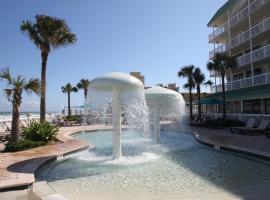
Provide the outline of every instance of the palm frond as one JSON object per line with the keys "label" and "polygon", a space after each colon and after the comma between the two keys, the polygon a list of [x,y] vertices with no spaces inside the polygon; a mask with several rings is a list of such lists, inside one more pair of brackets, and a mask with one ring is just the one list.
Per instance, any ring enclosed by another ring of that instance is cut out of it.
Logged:
{"label": "palm frond", "polygon": [[40,36],[40,32],[36,25],[32,22],[28,20],[24,21],[23,21],[21,25],[20,30],[25,33],[26,33],[30,40],[39,48],[41,48],[43,42]]}
{"label": "palm frond", "polygon": [[214,83],[210,80],[207,81],[203,84],[206,85],[212,86]]}
{"label": "palm frond", "polygon": [[0,73],[0,79],[5,80],[7,81],[8,85],[11,85],[12,83],[12,78],[10,73],[9,68],[7,68],[3,69]]}
{"label": "palm frond", "polygon": [[12,101],[13,91],[12,89],[4,89],[4,93],[8,101]]}
{"label": "palm frond", "polygon": [[29,79],[27,83],[26,83],[24,88],[27,93],[27,94],[31,94],[33,92],[39,96],[41,91],[40,88],[41,85],[39,79]]}
{"label": "palm frond", "polygon": [[201,85],[205,80],[205,75],[201,72],[200,68],[196,68],[194,71],[193,76],[194,81],[196,85]]}

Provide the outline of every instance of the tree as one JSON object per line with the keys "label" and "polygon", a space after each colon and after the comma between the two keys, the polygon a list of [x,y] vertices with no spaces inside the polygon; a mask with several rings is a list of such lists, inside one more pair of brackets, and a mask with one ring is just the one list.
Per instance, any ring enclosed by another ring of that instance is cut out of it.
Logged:
{"label": "tree", "polygon": [[7,83],[7,88],[3,90],[7,98],[12,104],[12,120],[11,137],[11,141],[15,142],[19,142],[20,138],[20,132],[19,128],[20,122],[20,108],[22,101],[22,93],[25,92],[29,95],[33,93],[40,95],[40,81],[37,79],[32,79],[26,80],[28,79],[21,77],[23,76],[18,76],[13,78],[10,73],[9,68],[5,69],[0,72],[0,78],[1,80],[5,80]]}
{"label": "tree", "polygon": [[77,87],[73,87],[70,83],[65,84],[67,85],[61,87],[63,93],[67,93],[68,97],[68,114],[70,117],[71,113],[70,100],[70,96],[71,92],[77,92],[78,90],[78,88]]}
{"label": "tree", "polygon": [[223,110],[223,121],[225,121],[226,117],[226,106],[225,87],[225,76],[228,69],[236,67],[237,65],[236,59],[233,57],[228,56],[225,54],[221,53],[217,53],[213,59],[207,63],[207,67],[209,71],[213,70],[217,72],[221,75],[222,83],[222,92]]}
{"label": "tree", "polygon": [[184,77],[187,78],[187,82],[184,86],[185,89],[186,87],[189,91],[189,104],[190,116],[190,120],[191,122],[193,118],[192,107],[192,90],[195,86],[195,84],[193,78],[194,68],[196,68],[192,65],[188,65],[190,66],[185,66],[181,68],[182,69],[178,72],[178,76],[180,77]]}
{"label": "tree", "polygon": [[42,62],[41,67],[41,86],[40,109],[40,121],[43,122],[45,121],[46,107],[46,78],[47,60],[49,55],[52,51],[61,47],[66,47],[68,44],[75,43],[76,39],[75,34],[71,33],[70,29],[64,20],[52,17],[45,15],[35,15],[35,22],[28,20],[22,22],[20,29],[27,34],[29,38],[36,46],[36,47],[40,49]]}
{"label": "tree", "polygon": [[203,84],[207,86],[212,86],[214,84],[211,80],[208,80]]}
{"label": "tree", "polygon": [[84,94],[85,100],[87,98],[88,88],[90,84],[90,81],[87,79],[81,79],[79,83],[77,84],[77,88],[80,89],[84,90]]}
{"label": "tree", "polygon": [[201,101],[200,103],[201,97],[200,98],[201,93],[201,85],[204,83],[205,79],[205,75],[201,72],[200,68],[197,68],[194,70],[193,77],[196,88],[198,97],[198,116],[200,120],[201,116]]}

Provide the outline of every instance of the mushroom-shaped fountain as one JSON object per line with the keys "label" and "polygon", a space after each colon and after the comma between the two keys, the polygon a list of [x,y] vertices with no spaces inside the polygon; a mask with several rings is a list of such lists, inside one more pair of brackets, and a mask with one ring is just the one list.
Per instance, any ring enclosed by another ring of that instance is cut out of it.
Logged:
{"label": "mushroom-shaped fountain", "polygon": [[115,159],[117,159],[121,157],[121,102],[121,94],[127,91],[135,90],[139,89],[143,89],[144,87],[141,81],[138,79],[130,75],[124,73],[118,72],[113,72],[109,73],[104,75],[105,76],[98,77],[92,80],[90,85],[88,94],[91,94],[92,90],[101,91],[111,92],[112,98],[112,115],[113,137],[113,155]]}
{"label": "mushroom-shaped fountain", "polygon": [[179,118],[184,115],[185,109],[185,102],[182,95],[179,93],[175,91],[158,86],[152,86],[154,87],[145,90],[145,96],[148,107],[150,108],[151,114],[153,117],[154,135],[154,139],[157,144],[161,143],[160,142],[160,116],[173,116],[177,118]]}

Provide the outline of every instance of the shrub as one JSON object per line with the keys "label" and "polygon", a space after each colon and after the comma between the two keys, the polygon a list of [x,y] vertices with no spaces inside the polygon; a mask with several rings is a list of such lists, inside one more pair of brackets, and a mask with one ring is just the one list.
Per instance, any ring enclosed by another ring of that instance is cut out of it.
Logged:
{"label": "shrub", "polygon": [[56,127],[47,122],[40,123],[38,122],[33,121],[31,122],[30,122],[29,126],[25,128],[23,128],[22,133],[23,138],[27,140],[38,141],[44,142],[47,143],[56,139],[56,135],[59,129]]}
{"label": "shrub", "polygon": [[64,120],[69,121],[77,121],[81,118],[80,117],[79,115],[69,115],[65,117],[64,116]]}
{"label": "shrub", "polygon": [[22,151],[28,149],[37,147],[41,146],[46,145],[46,142],[40,141],[34,141],[26,139],[24,139],[19,142],[15,142],[9,141],[6,145],[4,151],[7,152],[11,152]]}

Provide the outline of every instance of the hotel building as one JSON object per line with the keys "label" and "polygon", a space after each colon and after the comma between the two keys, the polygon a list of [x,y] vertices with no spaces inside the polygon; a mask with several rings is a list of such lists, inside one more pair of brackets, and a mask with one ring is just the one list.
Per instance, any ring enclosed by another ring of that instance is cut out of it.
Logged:
{"label": "hotel building", "polygon": [[[213,30],[209,36],[209,42],[213,48],[209,54],[209,60],[213,59],[216,53],[225,53],[236,58],[237,66],[231,69],[226,71],[226,105],[228,116],[239,115],[270,116],[270,0],[228,0],[214,15],[207,25]],[[212,95],[205,98],[212,99],[221,99],[221,83],[219,74],[211,70],[210,75],[215,84],[211,88]],[[221,106],[215,105],[213,112],[222,113]]]}

